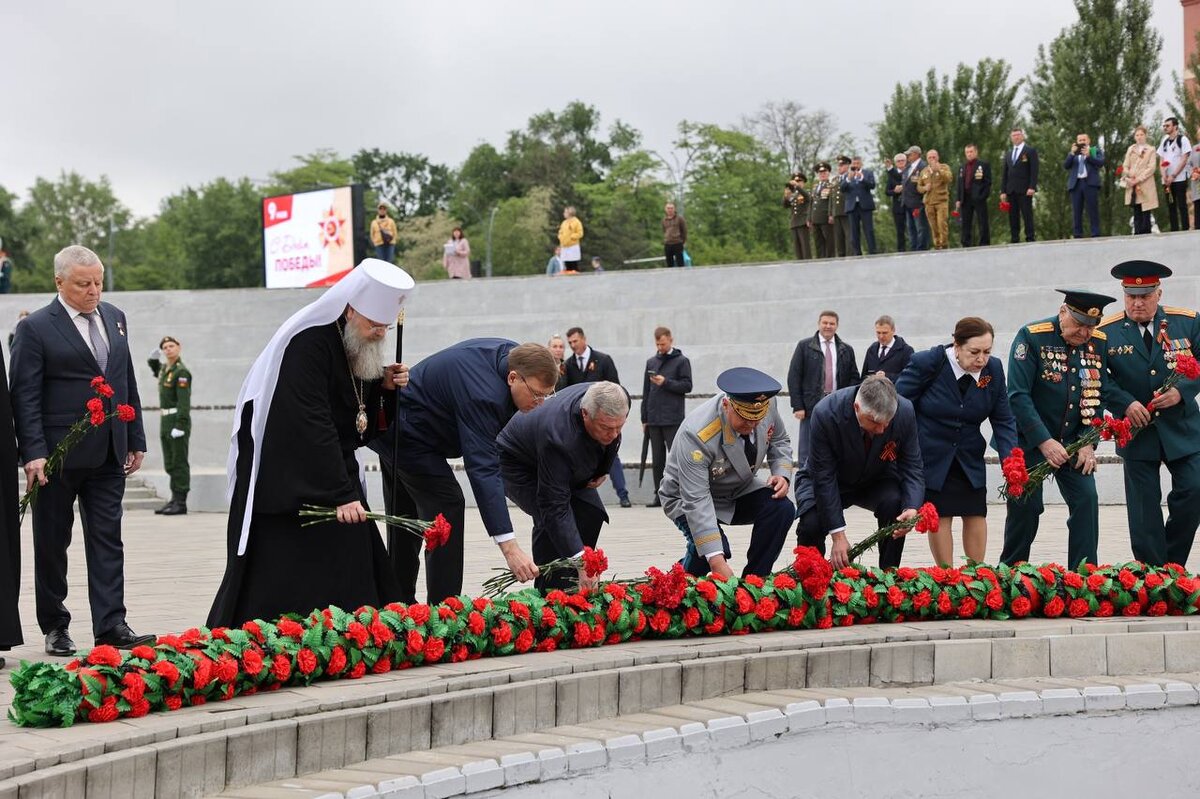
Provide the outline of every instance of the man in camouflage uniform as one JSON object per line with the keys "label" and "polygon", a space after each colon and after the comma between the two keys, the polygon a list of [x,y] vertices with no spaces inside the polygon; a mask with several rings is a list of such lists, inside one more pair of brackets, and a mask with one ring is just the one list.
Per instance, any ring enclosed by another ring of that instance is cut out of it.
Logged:
{"label": "man in camouflage uniform", "polygon": [[166,359],[165,366],[156,353],[148,362],[158,380],[159,400],[161,411],[160,436],[165,470],[170,477],[171,499],[154,513],[164,515],[179,515],[187,513],[186,499],[190,489],[190,468],[188,462],[188,451],[191,428],[190,413],[191,374],[180,358],[180,344],[174,337],[166,336],[161,340],[159,350]]}

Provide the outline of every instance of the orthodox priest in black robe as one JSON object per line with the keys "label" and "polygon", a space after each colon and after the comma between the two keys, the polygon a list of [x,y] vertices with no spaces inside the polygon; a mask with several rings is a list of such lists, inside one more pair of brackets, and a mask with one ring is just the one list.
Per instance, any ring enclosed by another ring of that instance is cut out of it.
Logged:
{"label": "orthodox priest in black robe", "polygon": [[[18,510],[19,501],[17,480],[18,458],[11,403],[4,360],[0,356],[0,475],[7,473],[8,477],[0,477],[0,650],[6,650],[23,643],[18,607],[21,554],[20,529]],[[4,659],[0,657],[0,667],[4,666]]]}
{"label": "orthodox priest in black robe", "polygon": [[[351,610],[363,605],[380,606],[401,597],[378,527],[364,516],[368,506],[355,451],[388,428],[395,407],[394,388],[407,383],[407,369],[397,364],[386,366],[385,334],[413,283],[406,272],[370,258],[320,298],[287,321],[259,357],[243,385],[230,461],[232,492],[228,529],[228,564],[208,618],[208,626],[238,626],[251,619],[271,620],[287,612],[307,613],[333,604]],[[308,525],[299,512],[306,505],[337,508],[337,519]]]}

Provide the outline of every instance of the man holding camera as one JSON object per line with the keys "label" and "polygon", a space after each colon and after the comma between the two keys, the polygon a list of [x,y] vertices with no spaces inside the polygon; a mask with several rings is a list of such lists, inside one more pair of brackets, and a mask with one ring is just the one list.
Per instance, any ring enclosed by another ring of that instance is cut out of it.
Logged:
{"label": "man holding camera", "polygon": [[1089,136],[1083,132],[1076,136],[1075,144],[1066,157],[1064,167],[1068,175],[1067,187],[1071,202],[1073,217],[1073,234],[1075,238],[1083,238],[1082,222],[1083,210],[1086,205],[1091,237],[1100,237],[1099,205],[1098,198],[1101,182],[1100,171],[1105,162],[1103,152],[1097,147],[1091,146]]}
{"label": "man holding camera", "polygon": [[850,226],[851,247],[855,255],[862,255],[862,238],[865,234],[868,254],[875,254],[877,250],[873,222],[873,213],[875,209],[874,191],[876,186],[875,176],[872,170],[863,168],[861,156],[855,156],[850,163],[848,176],[844,185],[845,200]]}
{"label": "man holding camera", "polygon": [[812,258],[809,229],[812,225],[810,217],[811,194],[805,189],[806,177],[802,172],[795,172],[785,187],[782,206],[790,209],[790,226],[791,236],[797,260],[807,260]]}

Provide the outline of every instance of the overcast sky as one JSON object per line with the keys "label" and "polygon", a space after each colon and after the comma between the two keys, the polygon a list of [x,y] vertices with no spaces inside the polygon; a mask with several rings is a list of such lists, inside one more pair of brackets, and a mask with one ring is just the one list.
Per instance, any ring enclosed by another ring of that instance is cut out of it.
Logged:
{"label": "overcast sky", "polygon": [[[415,152],[456,167],[480,140],[502,145],[506,131],[522,126],[531,114],[578,99],[598,107],[606,124],[619,117],[642,131],[648,147],[666,148],[680,119],[732,124],[767,100],[790,99],[835,113],[842,128],[866,145],[896,82],[920,79],[930,66],[943,72],[984,57],[1006,58],[1018,77],[1031,72],[1038,43],[1047,43],[1075,17],[1069,0],[1009,0],[1005,3],[863,0],[856,3],[710,0],[562,3],[523,0],[505,3],[256,1],[182,2],[135,0],[115,2],[5,2],[0,12],[4,115],[0,124],[0,184],[24,197],[35,178],[73,169],[92,179],[108,174],[118,196],[139,215],[154,214],[162,197],[220,176],[264,178],[270,171],[290,166],[292,156],[327,146],[347,155],[362,147]],[[1162,108],[1170,89],[1170,71],[1183,69],[1182,12],[1179,0],[1154,0],[1154,22],[1164,36]]]}

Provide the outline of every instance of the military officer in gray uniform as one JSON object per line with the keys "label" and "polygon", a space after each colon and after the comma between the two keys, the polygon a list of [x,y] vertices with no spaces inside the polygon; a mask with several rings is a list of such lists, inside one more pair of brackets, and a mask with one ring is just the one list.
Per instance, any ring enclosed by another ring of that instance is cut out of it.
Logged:
{"label": "military officer in gray uniform", "polygon": [[[716,384],[722,393],[692,411],[682,422],[669,455],[658,494],[664,511],[684,535],[688,546],[681,562],[689,573],[700,577],[711,573],[731,578],[731,548],[722,526],[753,524],[743,575],[769,575],[788,535],[795,507],[788,497],[792,452],[786,426],[774,398],[782,386],[767,374],[748,367],[736,367],[719,374]],[[767,465],[771,475],[765,480],[755,476],[758,468]]]}
{"label": "military officer in gray uniform", "polygon": [[[1123,461],[1129,531],[1134,558],[1157,567],[1169,562],[1186,565],[1200,520],[1200,410],[1195,403],[1200,381],[1184,379],[1166,392],[1160,390],[1180,354],[1195,355],[1200,342],[1200,321],[1195,310],[1160,305],[1162,280],[1173,272],[1163,264],[1141,260],[1120,263],[1110,273],[1122,282],[1125,310],[1104,318],[1098,328],[1107,335],[1109,389],[1107,407],[1114,416],[1129,418],[1140,430],[1128,446],[1116,450]],[[1171,490],[1167,497],[1168,517],[1164,523],[1161,502],[1160,470],[1164,463],[1171,476]]]}
{"label": "military officer in gray uniform", "polygon": [[[1098,498],[1094,474],[1096,459],[1093,447],[1081,447],[1072,461],[1065,449],[1086,433],[1093,419],[1102,417],[1107,397],[1106,334],[1096,329],[1106,304],[1116,301],[1111,297],[1079,290],[1057,290],[1066,296],[1056,316],[1028,324],[1019,330],[1012,344],[1008,372],[1009,401],[1017,423],[1019,445],[1025,450],[1030,469],[1047,460],[1055,470],[1054,479],[1068,507],[1068,566],[1074,570],[1082,562],[1097,563],[1098,531]],[[1001,563],[1009,565],[1028,560],[1044,507],[1041,485],[1019,498],[1008,499]]]}

